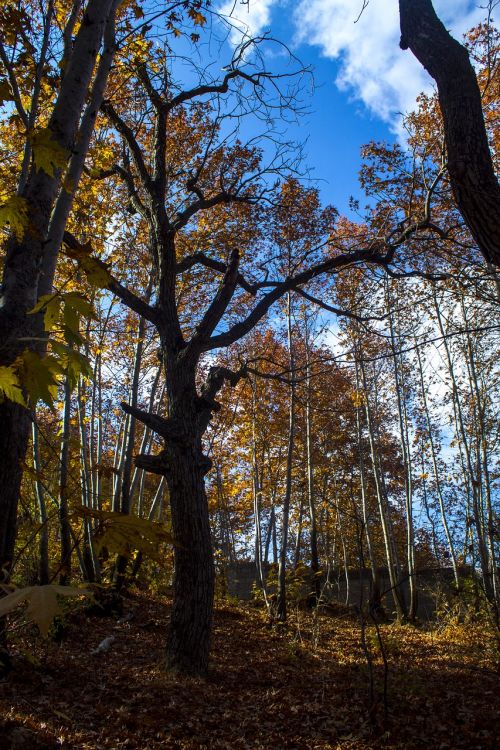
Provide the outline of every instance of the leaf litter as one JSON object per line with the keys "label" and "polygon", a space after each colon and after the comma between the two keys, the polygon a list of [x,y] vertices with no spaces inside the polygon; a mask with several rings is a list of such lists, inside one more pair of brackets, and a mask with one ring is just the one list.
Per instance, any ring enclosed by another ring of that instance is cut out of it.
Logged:
{"label": "leaf litter", "polygon": [[[278,750],[290,748],[297,750],[418,750],[494,750],[498,736],[499,698],[494,646],[479,625],[453,626],[437,632],[385,624],[380,628],[388,660],[387,716],[383,699],[383,668],[374,632],[367,628],[367,642],[373,657],[373,701],[369,696],[369,673],[356,619],[346,611],[332,615],[296,611],[286,627],[271,627],[261,610],[220,602],[216,606],[211,667],[207,680],[175,676],[163,671],[163,651],[170,601],[158,596],[135,593],[125,600],[125,610],[133,616],[119,618],[89,617],[79,610],[67,615],[58,640],[41,641],[19,630],[14,648],[14,669],[0,685],[0,750],[13,748],[85,750],[178,748],[182,750]],[[99,651],[99,644],[113,637],[112,646],[108,651]]]}

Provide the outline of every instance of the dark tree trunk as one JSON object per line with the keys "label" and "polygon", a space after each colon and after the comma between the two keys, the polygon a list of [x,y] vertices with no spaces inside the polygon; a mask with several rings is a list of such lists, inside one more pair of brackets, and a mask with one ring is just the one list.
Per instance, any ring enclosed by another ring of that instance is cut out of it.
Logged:
{"label": "dark tree trunk", "polygon": [[[5,401],[0,404],[0,513],[0,583],[7,583],[10,577],[11,570],[14,554],[17,525],[17,508],[24,461],[28,445],[31,423],[28,411],[21,406],[10,401]],[[0,675],[10,670],[10,660],[7,650],[6,623],[4,616],[0,620]]]}
{"label": "dark tree trunk", "polygon": [[7,400],[0,404],[0,503],[0,517],[3,521],[0,525],[0,582],[5,582],[9,579],[14,553],[16,530],[17,506],[24,462],[28,444],[31,426],[31,421],[29,413],[24,407]]}
{"label": "dark tree trunk", "polygon": [[500,266],[500,186],[496,178],[488,142],[482,109],[480,88],[466,49],[449,34],[435,12],[431,0],[400,0],[401,49],[410,49],[436,82],[444,125],[450,181],[457,205],[481,252],[489,263]]}
{"label": "dark tree trunk", "polygon": [[171,447],[171,467],[167,478],[170,494],[173,533],[177,543],[174,552],[175,568],[174,572],[173,605],[167,642],[167,668],[186,674],[203,675],[207,673],[210,648],[215,577],[207,498],[204,485],[205,468],[201,446],[201,442],[198,438],[190,444]]}
{"label": "dark tree trunk", "polygon": [[203,676],[207,673],[210,649],[215,578],[215,573],[207,496],[205,490],[204,477],[211,465],[202,448],[202,436],[210,415],[205,415],[204,405],[197,394],[195,382],[195,368],[188,365],[178,357],[167,357],[166,376],[169,401],[169,421],[174,427],[171,436],[165,437],[165,451],[160,456],[164,466],[158,471],[166,476],[169,490],[173,536],[176,542],[174,558],[173,602],[167,640],[166,661],[168,669],[185,674]]}

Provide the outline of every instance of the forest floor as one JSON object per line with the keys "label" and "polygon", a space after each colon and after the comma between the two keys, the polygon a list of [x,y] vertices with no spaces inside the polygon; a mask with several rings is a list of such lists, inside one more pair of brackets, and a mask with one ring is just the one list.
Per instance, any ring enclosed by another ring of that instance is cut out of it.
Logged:
{"label": "forest floor", "polygon": [[[355,616],[341,610],[318,615],[296,610],[286,627],[270,627],[262,611],[219,601],[216,609],[211,672],[207,680],[173,677],[162,670],[165,629],[169,606],[167,599],[135,593],[125,600],[125,618],[87,616],[80,610],[67,616],[62,640],[41,642],[25,628],[15,638],[13,671],[0,685],[0,749],[39,750],[45,747],[90,750],[131,748],[143,750],[170,748],[219,750],[260,749],[411,750],[418,748],[429,750],[491,750],[498,747],[500,696],[498,689],[498,657],[492,640],[481,625],[451,626],[434,631],[386,624],[380,628],[387,659],[387,713],[383,698],[384,668],[374,626],[367,628],[366,641],[373,660],[374,700],[370,701],[370,673]],[[115,638],[107,652],[91,653],[109,635]]]}

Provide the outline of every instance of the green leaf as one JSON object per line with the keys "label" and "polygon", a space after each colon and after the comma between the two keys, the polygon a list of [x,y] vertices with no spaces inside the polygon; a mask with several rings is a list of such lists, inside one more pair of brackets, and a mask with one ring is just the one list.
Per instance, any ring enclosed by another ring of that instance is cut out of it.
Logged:
{"label": "green leaf", "polygon": [[26,406],[19,379],[15,371],[12,367],[0,367],[0,402],[6,398],[14,402]]}
{"label": "green leaf", "polygon": [[49,295],[43,295],[38,301],[34,308],[27,313],[32,314],[39,312],[44,312],[44,327],[46,332],[50,332],[56,325],[60,319],[61,305],[61,297],[57,294],[53,294]]}
{"label": "green leaf", "polygon": [[158,549],[161,542],[179,546],[164,525],[134,516],[114,512],[94,510],[83,506],[75,513],[80,516],[94,518],[100,521],[101,529],[95,539],[97,552],[104,548],[112,553],[125,556],[129,556],[132,550],[138,550],[155,560],[159,560]]}
{"label": "green leaf", "polygon": [[80,375],[90,380],[93,375],[92,367],[87,357],[77,350],[60,342],[51,340],[50,344],[55,354],[57,355],[59,363],[69,380],[70,389],[72,392],[78,383],[78,379]]}
{"label": "green leaf", "polygon": [[63,372],[60,364],[56,358],[50,355],[41,358],[37,353],[25,350],[21,356],[16,362],[20,380],[22,384],[28,393],[33,404],[41,400],[51,408],[54,401],[57,397],[59,382],[59,377]]}
{"label": "green leaf", "polygon": [[72,334],[79,335],[80,316],[78,312],[75,308],[71,306],[65,305],[64,310],[64,322],[66,327]]}
{"label": "green leaf", "polygon": [[55,616],[62,613],[58,597],[92,596],[90,592],[84,589],[57,585],[53,585],[34,586],[18,589],[4,597],[0,599],[0,617],[14,610],[22,601],[26,601],[28,605],[26,611],[27,618],[36,623],[42,637],[46,638]]}
{"label": "green leaf", "polygon": [[35,166],[37,170],[43,170],[48,175],[53,177],[56,169],[65,169],[67,162],[70,153],[57,141],[54,133],[48,128],[37,129],[31,136],[30,140],[33,151]]}
{"label": "green leaf", "polygon": [[81,294],[77,292],[71,292],[62,295],[64,301],[65,307],[68,306],[75,309],[83,316],[90,319],[97,319],[92,303]]}
{"label": "green leaf", "polygon": [[28,204],[26,200],[19,196],[13,196],[0,206],[0,225],[4,226],[8,224],[18,240],[22,239],[29,222],[28,213]]}

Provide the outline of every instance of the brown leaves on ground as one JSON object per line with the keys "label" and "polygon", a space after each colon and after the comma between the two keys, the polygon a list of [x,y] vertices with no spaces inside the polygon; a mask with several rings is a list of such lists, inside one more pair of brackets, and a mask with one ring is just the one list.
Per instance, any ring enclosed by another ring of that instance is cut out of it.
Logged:
{"label": "brown leaves on ground", "polygon": [[[13,672],[0,688],[0,748],[62,748],[78,750],[122,749],[155,750],[162,748],[227,750],[292,748],[296,750],[370,750],[381,747],[390,750],[494,750],[499,706],[493,644],[479,627],[463,626],[436,633],[385,625],[381,630],[389,664],[388,683],[388,718],[384,718],[382,664],[374,630],[367,630],[367,645],[374,659],[374,698],[370,712],[368,668],[361,644],[359,625],[350,617],[296,613],[287,627],[276,630],[267,625],[261,612],[222,604],[216,609],[212,667],[207,681],[175,677],[162,671],[163,647],[168,610],[167,601],[137,594],[125,602],[125,615],[120,619],[85,617],[82,613],[70,617],[62,643],[19,640]],[[115,638],[108,652],[90,655],[105,637]]]}

